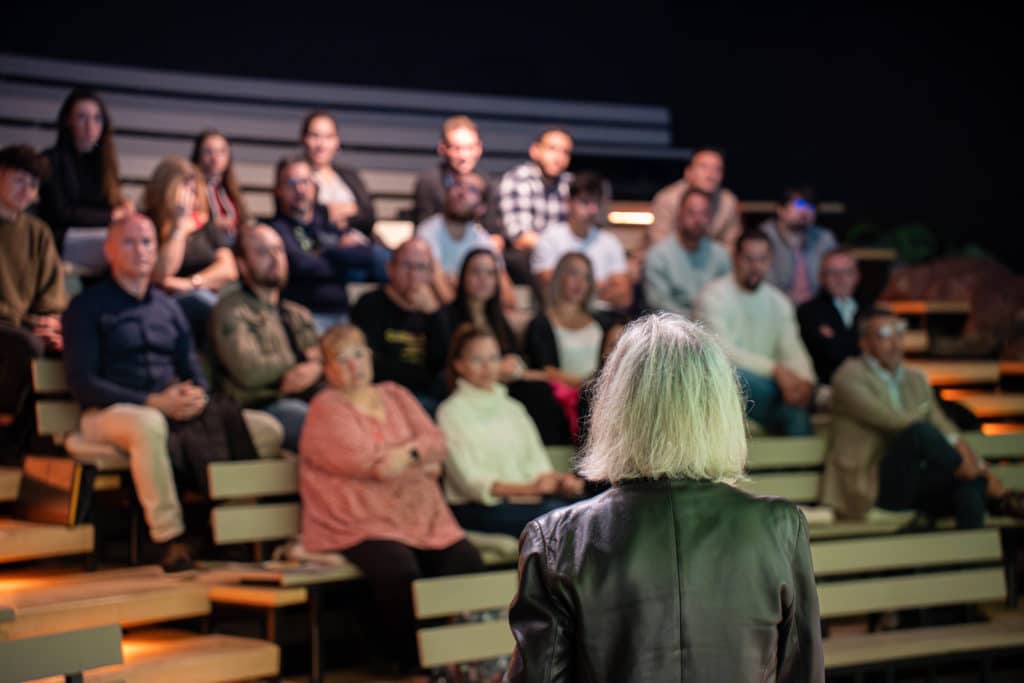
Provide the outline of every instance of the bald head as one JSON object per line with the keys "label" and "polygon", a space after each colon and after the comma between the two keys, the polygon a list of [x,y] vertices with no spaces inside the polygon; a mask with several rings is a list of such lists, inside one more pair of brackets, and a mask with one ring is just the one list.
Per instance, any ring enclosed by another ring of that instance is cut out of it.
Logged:
{"label": "bald head", "polygon": [[111,273],[116,279],[147,279],[151,276],[156,263],[157,247],[156,230],[151,220],[143,214],[134,213],[110,225],[104,245],[104,254],[109,264]]}
{"label": "bald head", "polygon": [[424,285],[429,284],[433,270],[433,257],[429,244],[423,240],[415,237],[399,246],[388,266],[388,272],[390,284],[401,297],[408,297],[411,292]]}

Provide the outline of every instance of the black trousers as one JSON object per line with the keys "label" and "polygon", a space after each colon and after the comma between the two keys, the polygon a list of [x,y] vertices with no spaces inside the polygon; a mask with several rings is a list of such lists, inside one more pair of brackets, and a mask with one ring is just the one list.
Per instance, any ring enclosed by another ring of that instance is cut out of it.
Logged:
{"label": "black trousers", "polygon": [[7,426],[0,425],[0,463],[16,465],[34,429],[34,423],[29,408],[30,398],[32,394],[31,360],[43,356],[45,348],[42,340],[26,330],[0,321],[0,413],[14,415],[14,421]]}
{"label": "black trousers", "polygon": [[880,466],[880,486],[878,503],[881,508],[897,510],[915,509],[932,516],[955,515],[958,528],[976,528],[984,526],[987,481],[984,477],[968,480],[956,478],[953,473],[961,465],[962,457],[931,423],[917,422],[899,433],[888,446]]}
{"label": "black trousers", "polygon": [[409,669],[418,668],[418,658],[415,635],[416,620],[413,614],[411,583],[417,578],[477,572],[483,569],[483,564],[477,549],[464,539],[451,546],[438,550],[419,550],[394,541],[370,540],[343,551],[345,556],[362,570],[370,584],[373,601],[372,628],[371,637],[379,660],[398,658],[400,666]]}

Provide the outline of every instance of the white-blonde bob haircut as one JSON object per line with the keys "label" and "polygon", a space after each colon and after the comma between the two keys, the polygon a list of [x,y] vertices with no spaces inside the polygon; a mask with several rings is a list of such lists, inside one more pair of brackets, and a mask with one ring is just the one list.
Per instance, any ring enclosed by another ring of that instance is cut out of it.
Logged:
{"label": "white-blonde bob haircut", "polygon": [[746,431],[740,390],[734,369],[713,336],[699,325],[672,313],[648,315],[629,324],[596,381],[588,438],[579,462],[579,471],[587,480],[616,482],[641,478],[671,478],[733,483],[742,478],[747,456]]}

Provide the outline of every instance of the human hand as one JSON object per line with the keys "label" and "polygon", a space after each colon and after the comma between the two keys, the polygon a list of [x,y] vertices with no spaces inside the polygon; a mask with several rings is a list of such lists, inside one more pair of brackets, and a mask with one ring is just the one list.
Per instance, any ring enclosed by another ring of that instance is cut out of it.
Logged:
{"label": "human hand", "polygon": [[320,378],[322,374],[322,364],[317,361],[305,361],[294,366],[284,373],[279,384],[279,389],[282,394],[287,395],[299,394],[315,384]]}
{"label": "human hand", "polygon": [[208,398],[204,390],[190,381],[170,385],[163,390],[149,395],[146,400],[146,405],[153,407],[171,419],[178,421],[187,421],[199,415],[205,408]]}
{"label": "human hand", "polygon": [[424,283],[415,287],[408,295],[407,299],[409,304],[413,310],[428,314],[432,314],[436,312],[440,309],[440,301],[430,285],[426,283]]}

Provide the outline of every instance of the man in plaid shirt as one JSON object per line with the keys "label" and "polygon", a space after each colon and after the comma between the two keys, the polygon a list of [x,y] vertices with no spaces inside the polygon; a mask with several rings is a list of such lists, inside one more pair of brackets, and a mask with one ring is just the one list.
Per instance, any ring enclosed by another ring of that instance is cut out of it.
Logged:
{"label": "man in plaid shirt", "polygon": [[499,186],[500,207],[509,241],[515,250],[530,251],[536,242],[539,234],[549,224],[566,221],[569,190],[572,174],[567,171],[571,158],[573,139],[564,129],[550,128],[541,132],[529,149],[530,160],[504,173]]}

